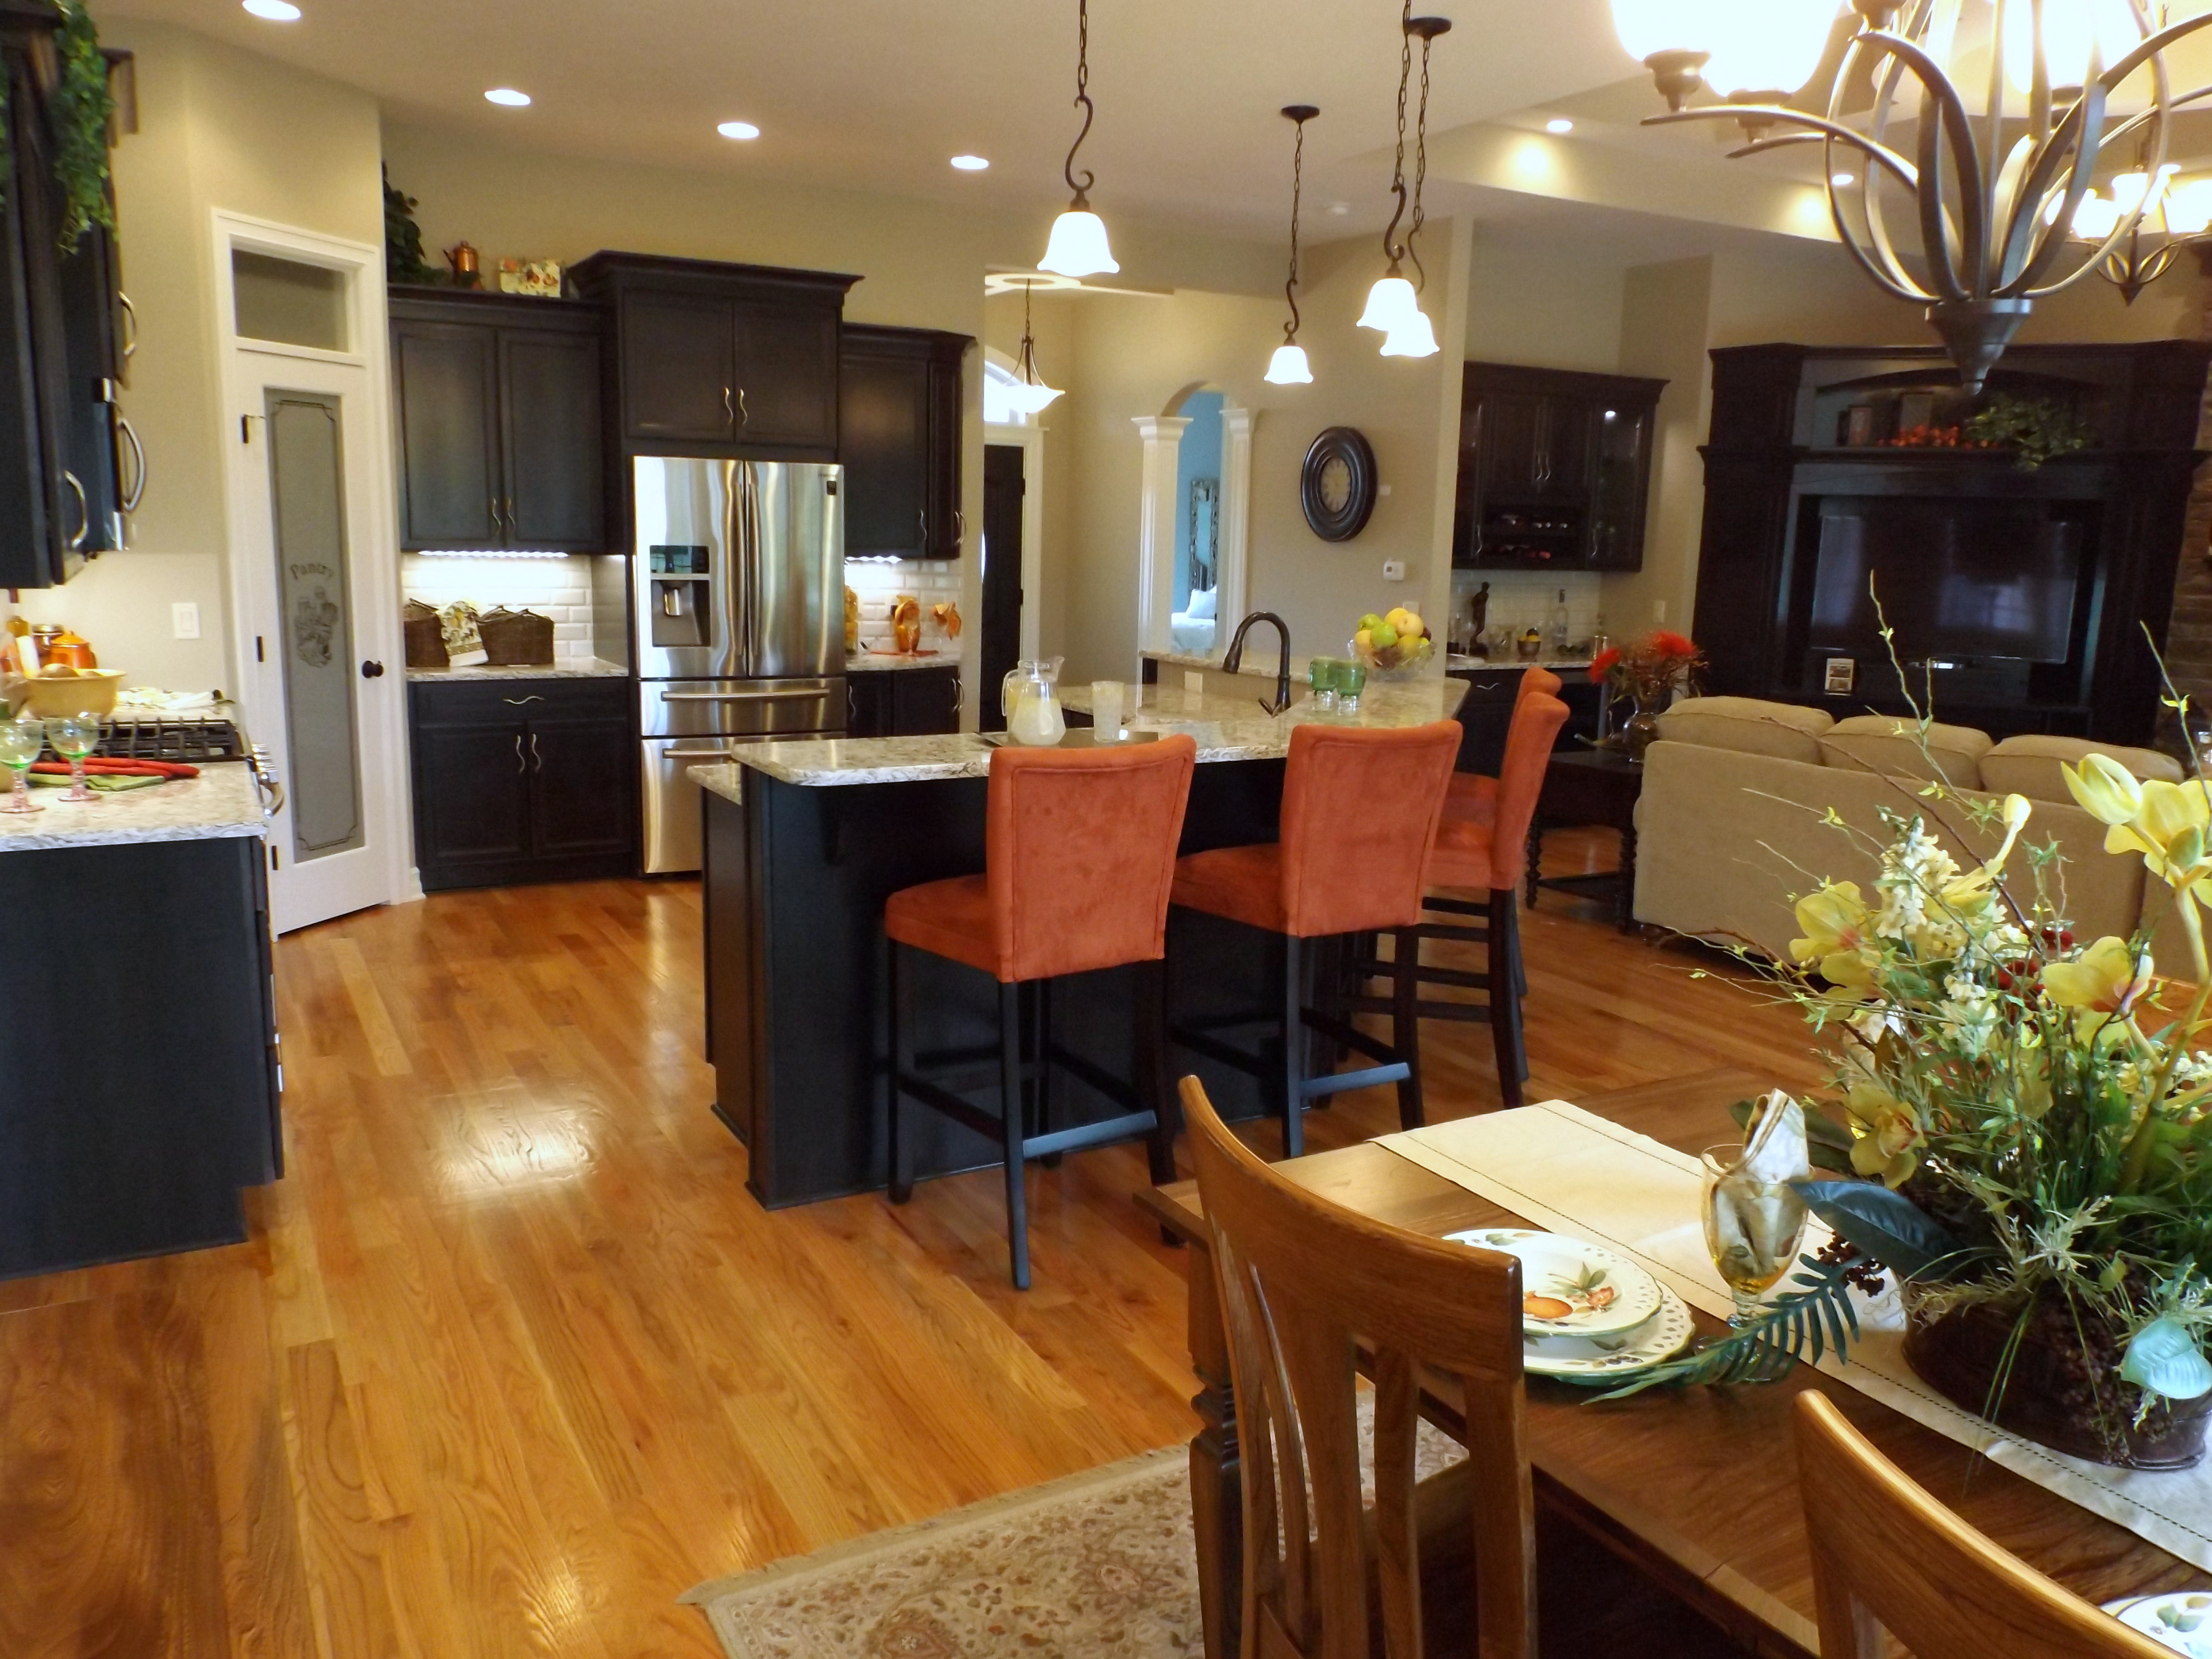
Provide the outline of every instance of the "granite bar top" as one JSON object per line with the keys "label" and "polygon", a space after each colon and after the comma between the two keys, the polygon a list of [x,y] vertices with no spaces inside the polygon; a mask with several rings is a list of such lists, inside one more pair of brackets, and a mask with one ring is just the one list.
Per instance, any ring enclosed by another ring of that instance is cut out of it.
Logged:
{"label": "granite bar top", "polygon": [[605,678],[628,678],[631,672],[626,666],[596,658],[562,660],[554,664],[502,666],[483,664],[462,665],[446,668],[410,667],[404,672],[407,683]]}
{"label": "granite bar top", "polygon": [[265,834],[267,820],[251,768],[240,762],[206,763],[197,779],[171,781],[155,787],[102,794],[94,804],[72,804],[61,799],[64,790],[34,787],[31,796],[43,811],[21,817],[0,814],[0,854],[77,848],[256,836]]}
{"label": "granite bar top", "polygon": [[[1191,702],[1181,690],[1158,686],[1144,688],[1143,702],[1127,723],[1133,730],[1190,733],[1197,742],[1199,763],[1282,758],[1288,754],[1291,728],[1307,722],[1377,729],[1404,728],[1454,717],[1467,691],[1463,683],[1441,678],[1369,684],[1357,713],[1321,710],[1303,696],[1282,716],[1269,716],[1254,699],[1212,696]],[[986,776],[995,745],[970,732],[955,735],[748,744],[735,750],[732,763],[692,768],[690,775],[701,787],[734,802],[741,799],[742,772],[748,768],[786,783],[805,787],[832,787]],[[1088,684],[1062,689],[1062,703],[1071,711],[1089,712]]]}
{"label": "granite bar top", "polygon": [[894,672],[922,669],[961,667],[963,658],[958,647],[947,647],[926,653],[908,655],[880,653],[865,650],[849,655],[846,664],[847,673]]}

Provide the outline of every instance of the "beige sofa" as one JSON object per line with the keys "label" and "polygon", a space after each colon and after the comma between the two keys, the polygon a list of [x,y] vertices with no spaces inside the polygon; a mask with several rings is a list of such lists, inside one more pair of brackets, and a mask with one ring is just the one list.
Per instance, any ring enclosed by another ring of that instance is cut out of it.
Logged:
{"label": "beige sofa", "polygon": [[[1828,880],[1855,880],[1869,893],[1878,866],[1872,842],[1885,841],[1878,809],[1910,812],[1929,808],[1918,793],[1931,769],[1913,738],[1892,718],[1869,715],[1834,723],[1824,711],[1741,698],[1689,699],[1661,717],[1661,739],[1648,750],[1640,804],[1634,914],[1639,921],[1784,957],[1796,935],[1793,898]],[[2020,737],[1996,743],[1972,728],[1937,726],[1930,735],[1936,769],[1959,788],[1998,796],[2017,792],[2035,804],[2025,841],[2038,845],[2055,840],[2064,857],[2064,907],[2079,939],[2130,934],[2141,919],[2158,922],[2169,903],[2163,884],[2145,879],[2140,858],[2105,853],[2105,827],[2071,801],[2058,769],[2093,750],[2111,756],[2142,777],[2181,778],[2179,763],[2154,751],[2051,737]],[[1943,837],[1962,864],[1988,857],[1996,841],[1959,820],[1966,838]],[[2178,939],[2154,941],[2166,971],[2185,970]],[[2017,853],[2008,869],[2027,891],[2028,862]],[[1823,820],[1830,807],[1859,835],[1848,835]]]}

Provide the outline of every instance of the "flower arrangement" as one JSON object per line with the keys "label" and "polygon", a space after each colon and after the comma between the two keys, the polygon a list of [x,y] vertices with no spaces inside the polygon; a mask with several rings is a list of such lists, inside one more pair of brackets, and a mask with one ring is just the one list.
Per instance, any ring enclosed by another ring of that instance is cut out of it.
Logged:
{"label": "flower arrangement", "polygon": [[1625,725],[1619,744],[1632,759],[1639,759],[1657,735],[1656,717],[1675,690],[1691,686],[1705,663],[1700,648],[1686,635],[1662,629],[1623,647],[1609,647],[1594,658],[1588,673],[1591,682],[1609,687],[1610,696],[1629,698],[1635,709]]}
{"label": "flower arrangement", "polygon": [[[1847,1179],[1803,1181],[1797,1189],[1840,1241],[1827,1260],[1804,1259],[1794,1286],[1760,1324],[1669,1366],[1649,1381],[1760,1381],[1857,1333],[1845,1288],[1881,1271],[1896,1275],[1910,1322],[1905,1358],[1956,1402],[2063,1450],[2137,1468],[2185,1468],[2199,1458],[2212,1390],[2212,1054],[2202,1050],[2212,984],[2202,909],[2212,906],[2212,793],[2204,780],[2145,781],[2094,753],[2063,775],[2075,800],[2107,828],[2106,853],[2140,860],[2166,897],[2130,937],[2079,941],[2069,929],[2057,849],[2030,840],[2031,802],[1965,795],[1938,781],[1881,815],[1887,839],[1870,894],[1851,881],[1826,882],[1797,899],[1791,964],[1770,970],[1834,1049],[1826,1113],[1807,1112],[1809,1161]],[[2193,984],[2162,981],[2151,969],[2150,932],[2170,915],[2188,947]],[[1962,867],[1936,831],[1996,847],[1983,863]]]}

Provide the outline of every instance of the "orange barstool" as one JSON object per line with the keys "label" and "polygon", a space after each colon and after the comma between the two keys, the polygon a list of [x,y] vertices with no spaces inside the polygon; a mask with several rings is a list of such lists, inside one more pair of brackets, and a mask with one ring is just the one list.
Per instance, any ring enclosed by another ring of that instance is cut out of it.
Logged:
{"label": "orange barstool", "polygon": [[[1446,818],[1486,823],[1495,814],[1499,779],[1485,774],[1454,773],[1445,807]],[[1539,694],[1558,697],[1564,684],[1559,676],[1540,667],[1531,666],[1522,671],[1515,701],[1516,714],[1528,696]]]}
{"label": "orange barstool", "polygon": [[[1415,981],[1483,990],[1487,1004],[1425,1000],[1415,1002],[1416,1018],[1488,1024],[1492,1027],[1502,1097],[1506,1106],[1520,1106],[1528,1070],[1520,1006],[1526,989],[1518,933],[1519,886],[1525,871],[1528,835],[1557,736],[1570,712],[1563,700],[1540,691],[1522,696],[1516,705],[1492,813],[1486,821],[1445,815],[1439,827],[1427,870],[1431,886],[1482,890],[1480,902],[1429,895],[1424,907],[1431,912],[1480,918],[1479,925],[1425,921],[1397,934],[1392,963],[1364,962],[1363,974],[1392,977],[1393,996],[1353,997],[1348,1005],[1354,1012],[1393,1012],[1403,1004],[1408,969]],[[1419,945],[1426,939],[1484,945],[1486,969],[1481,973],[1420,963]]]}
{"label": "orange barstool", "polygon": [[[1176,866],[1173,902],[1283,937],[1285,970],[1280,1013],[1176,1027],[1171,1035],[1182,1047],[1266,1080],[1267,1061],[1221,1040],[1224,1031],[1279,1023],[1285,1156],[1303,1152],[1303,1115],[1307,1102],[1351,1089],[1395,1082],[1406,1127],[1421,1123],[1414,950],[1401,943],[1409,969],[1396,985],[1392,1041],[1387,1046],[1307,1003],[1304,945],[1366,933],[1410,929],[1420,921],[1426,866],[1463,732],[1455,720],[1413,728],[1376,730],[1305,724],[1291,732],[1277,842],[1216,849],[1184,857]],[[1307,1071],[1307,1029],[1378,1063],[1360,1071],[1312,1076]]]}
{"label": "orange barstool", "polygon": [[[1000,749],[993,754],[988,787],[986,873],[915,885],[890,895],[884,915],[890,961],[890,1198],[902,1204],[912,1194],[911,1146],[902,1121],[911,1099],[1004,1145],[1012,1283],[1024,1290],[1030,1284],[1024,1182],[1025,1162],[1147,1133],[1154,1182],[1172,1182],[1176,1105],[1166,1087],[1163,963],[1166,915],[1196,748],[1188,734],[1124,749]],[[992,975],[999,983],[998,1116],[993,1117],[949,1087],[973,1073],[925,1073],[915,1060],[908,950],[920,950]],[[1054,978],[1132,964],[1145,965],[1138,991],[1137,1078],[1133,1084],[1051,1042],[1048,985]],[[1055,1064],[1127,1109],[1124,1115],[1097,1123],[1031,1133],[1025,1120],[1024,1083],[1033,1085],[1036,1116],[1045,1116],[1050,1070]],[[1022,1054],[1023,989],[1032,987],[1037,1036],[1031,1062]]]}

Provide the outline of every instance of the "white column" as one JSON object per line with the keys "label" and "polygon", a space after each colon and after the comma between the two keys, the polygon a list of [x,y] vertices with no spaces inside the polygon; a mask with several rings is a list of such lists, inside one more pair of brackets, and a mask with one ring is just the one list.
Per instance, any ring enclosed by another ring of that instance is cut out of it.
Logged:
{"label": "white column", "polygon": [[1186,416],[1133,417],[1143,441],[1142,500],[1138,552],[1138,651],[1165,652],[1171,648],[1170,623],[1175,582],[1174,563],[1178,522],[1177,485],[1181,437],[1191,422]]}
{"label": "white column", "polygon": [[1217,641],[1224,646],[1231,632],[1249,608],[1252,434],[1258,416],[1249,409],[1224,405],[1221,412],[1224,438],[1221,541],[1217,590]]}

